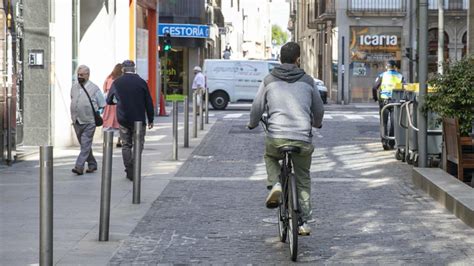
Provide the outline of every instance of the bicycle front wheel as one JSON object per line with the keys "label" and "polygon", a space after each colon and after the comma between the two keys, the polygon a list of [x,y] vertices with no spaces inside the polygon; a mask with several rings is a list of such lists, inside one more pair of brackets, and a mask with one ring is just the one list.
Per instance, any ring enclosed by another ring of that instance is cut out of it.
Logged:
{"label": "bicycle front wheel", "polygon": [[288,201],[288,234],[290,249],[290,253],[292,261],[297,261],[298,243],[298,224],[299,216],[297,210],[293,207],[295,206],[294,201],[296,197],[296,178],[294,174],[290,174],[289,178]]}

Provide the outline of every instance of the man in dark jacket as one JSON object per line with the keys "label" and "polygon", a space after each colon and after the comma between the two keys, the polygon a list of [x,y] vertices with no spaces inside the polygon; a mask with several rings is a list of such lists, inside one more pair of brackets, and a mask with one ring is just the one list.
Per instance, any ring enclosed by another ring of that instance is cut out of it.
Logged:
{"label": "man in dark jacket", "polygon": [[267,171],[267,188],[271,189],[266,201],[266,207],[275,209],[279,204],[279,199],[282,189],[279,181],[280,167],[279,160],[283,159],[282,154],[278,153],[278,148],[288,145],[299,147],[301,152],[292,155],[293,167],[297,179],[298,197],[301,209],[302,223],[299,227],[299,235],[309,235],[311,230],[307,222],[313,219],[310,201],[311,195],[311,189],[310,170],[312,155],[314,148],[312,144],[312,127],[321,128],[324,111],[323,103],[316,85],[314,79],[308,75],[299,67],[300,55],[300,46],[294,42],[289,42],[281,48],[281,65],[274,68],[270,74],[265,77],[253,102],[248,127],[251,129],[257,127],[263,113],[267,111],[268,119],[268,130],[265,142],[265,153],[264,157]]}
{"label": "man in dark jacket", "polygon": [[132,143],[133,137],[134,121],[143,121],[143,127],[142,132],[144,133],[141,137],[141,150],[143,150],[144,140],[146,129],[146,117],[148,121],[148,129],[153,128],[154,111],[152,99],[148,89],[147,83],[138,75],[135,72],[135,63],[130,60],[125,60],[122,64],[124,74],[113,82],[111,89],[108,94],[106,102],[111,105],[117,104],[117,118],[120,125],[120,137],[122,141],[122,154],[127,178],[132,181],[133,171]]}

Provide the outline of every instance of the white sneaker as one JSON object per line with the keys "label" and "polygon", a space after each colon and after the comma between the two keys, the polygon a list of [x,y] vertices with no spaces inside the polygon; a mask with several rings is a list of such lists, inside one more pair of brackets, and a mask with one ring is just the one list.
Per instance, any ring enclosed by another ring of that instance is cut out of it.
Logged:
{"label": "white sneaker", "polygon": [[298,234],[304,236],[310,235],[311,233],[311,229],[307,222],[304,222],[303,224],[298,227]]}
{"label": "white sneaker", "polygon": [[268,195],[266,199],[266,207],[271,209],[276,208],[279,206],[280,196],[282,192],[281,184],[280,183],[276,183],[272,188]]}

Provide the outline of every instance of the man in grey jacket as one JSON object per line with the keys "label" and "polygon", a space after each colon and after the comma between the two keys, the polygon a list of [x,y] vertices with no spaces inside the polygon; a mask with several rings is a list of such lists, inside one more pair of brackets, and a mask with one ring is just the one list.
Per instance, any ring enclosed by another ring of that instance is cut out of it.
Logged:
{"label": "man in grey jacket", "polygon": [[91,99],[95,111],[97,111],[105,106],[105,100],[103,95],[98,86],[89,81],[90,70],[87,66],[82,65],[78,67],[77,74],[78,83],[74,84],[71,89],[71,105],[70,107],[72,123],[81,149],[72,172],[78,175],[82,175],[84,172],[84,166],[86,161],[88,165],[87,173],[91,173],[97,170],[97,162],[94,157],[92,151],[92,142],[96,127],[95,123],[94,114],[88,97],[83,88],[85,88]]}
{"label": "man in grey jacket", "polygon": [[279,199],[282,189],[279,182],[280,166],[279,161],[284,158],[278,151],[279,147],[289,145],[299,147],[300,153],[292,155],[294,170],[297,180],[298,197],[302,213],[303,224],[299,227],[299,234],[304,235],[309,235],[311,230],[307,222],[312,219],[312,213],[310,200],[311,190],[310,170],[312,154],[314,150],[312,143],[312,127],[321,128],[324,112],[323,103],[313,78],[299,68],[300,54],[300,46],[294,42],[290,42],[282,46],[280,60],[282,65],[275,67],[270,74],[265,77],[253,102],[250,115],[250,121],[248,125],[249,129],[256,128],[265,110],[268,116],[268,130],[265,142],[265,153],[264,157],[267,171],[267,188],[271,189],[266,201],[267,208],[278,208]]}

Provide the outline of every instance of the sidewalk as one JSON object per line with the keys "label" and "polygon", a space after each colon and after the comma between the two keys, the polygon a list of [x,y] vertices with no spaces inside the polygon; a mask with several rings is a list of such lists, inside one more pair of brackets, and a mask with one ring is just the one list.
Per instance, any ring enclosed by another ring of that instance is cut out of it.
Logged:
{"label": "sidewalk", "polygon": [[[93,150],[99,165],[99,171],[81,176],[74,175],[71,171],[79,151],[78,147],[54,149],[54,263],[61,265],[79,264],[84,265],[106,265],[122,241],[128,236],[169,182],[169,178],[173,176],[186,159],[199,144],[214,122],[212,118],[203,131],[198,131],[198,138],[192,138],[192,124],[190,124],[190,148],[183,148],[183,113],[179,118],[179,142],[178,161],[172,160],[172,117],[155,117],[155,129],[147,130],[146,140],[142,158],[142,174],[141,205],[132,205],[132,183],[125,176],[120,149],[114,147],[113,162],[110,228],[109,242],[98,242],[101,176],[102,166],[102,148],[101,143],[94,144]],[[24,265],[37,264],[39,260],[39,178],[38,153],[28,155],[24,160],[9,167],[0,167],[0,265]]]}

